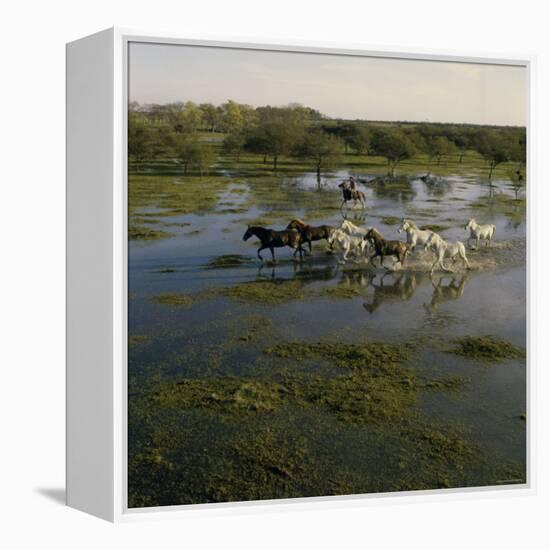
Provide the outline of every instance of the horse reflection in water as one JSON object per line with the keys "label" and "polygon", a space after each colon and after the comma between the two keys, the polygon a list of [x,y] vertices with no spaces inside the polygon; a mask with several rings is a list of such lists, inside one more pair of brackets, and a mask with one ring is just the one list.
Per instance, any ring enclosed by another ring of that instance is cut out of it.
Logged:
{"label": "horse reflection in water", "polygon": [[[413,272],[399,272],[395,273],[391,272],[383,275],[377,285],[373,281],[375,277],[373,276],[370,281],[370,286],[374,289],[371,301],[363,303],[363,307],[371,314],[375,312],[383,302],[390,302],[407,301],[411,299],[416,291],[419,275]],[[387,284],[385,280],[387,276],[391,276],[391,283]]]}
{"label": "horse reflection in water", "polygon": [[[286,276],[289,280],[298,279],[302,280],[306,283],[312,283],[316,281],[325,281],[332,280],[335,276],[337,269],[333,264],[328,264],[322,267],[315,267],[310,264],[305,264],[293,262],[292,265],[292,273],[290,277]],[[277,276],[278,267],[273,263],[271,264],[261,264],[258,268],[257,277],[263,279],[271,279],[282,278]],[[279,269],[279,274],[284,273],[285,272]]]}
{"label": "horse reflection in water", "polygon": [[446,279],[450,276],[441,276],[436,284],[435,278],[431,278],[431,281],[433,288],[432,298],[430,303],[424,304],[425,309],[430,313],[437,313],[441,305],[448,301],[460,299],[463,295],[465,286],[468,279],[468,274],[464,274],[457,280],[457,276],[452,276],[450,280],[447,284],[443,284],[445,279]]}

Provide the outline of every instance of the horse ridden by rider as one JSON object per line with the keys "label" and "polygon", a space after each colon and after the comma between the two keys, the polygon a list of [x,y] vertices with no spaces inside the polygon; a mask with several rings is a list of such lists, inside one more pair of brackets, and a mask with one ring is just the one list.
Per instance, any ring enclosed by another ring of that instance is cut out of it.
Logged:
{"label": "horse ridden by rider", "polygon": [[353,200],[353,206],[354,208],[357,204],[358,201],[364,209],[366,205],[366,198],[364,193],[356,188],[356,183],[354,177],[350,176],[349,180],[344,180],[337,186],[342,190],[343,200],[341,205],[341,209],[349,201]]}

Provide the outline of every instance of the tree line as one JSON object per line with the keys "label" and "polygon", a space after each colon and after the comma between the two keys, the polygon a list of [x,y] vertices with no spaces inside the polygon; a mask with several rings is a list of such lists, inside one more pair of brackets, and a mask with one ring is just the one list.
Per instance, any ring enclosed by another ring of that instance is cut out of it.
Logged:
{"label": "tree line", "polygon": [[210,103],[198,104],[192,102],[142,106],[136,103],[130,104],[128,119],[128,153],[131,160],[138,162],[170,157],[181,163],[185,174],[190,168],[204,174],[216,160],[211,141],[222,141],[222,153],[237,159],[245,152],[261,156],[264,163],[270,162],[274,171],[282,157],[293,157],[309,161],[318,175],[334,166],[343,155],[372,155],[386,158],[388,175],[393,177],[399,164],[419,154],[427,155],[433,163],[440,164],[445,159],[453,158],[461,164],[466,151],[475,150],[487,163],[489,180],[498,164],[514,161],[520,165],[525,164],[526,146],[525,127],[501,127],[435,123],[379,123],[330,119],[314,109],[298,104],[292,104],[282,107],[263,106],[256,108],[230,100],[217,107]]}

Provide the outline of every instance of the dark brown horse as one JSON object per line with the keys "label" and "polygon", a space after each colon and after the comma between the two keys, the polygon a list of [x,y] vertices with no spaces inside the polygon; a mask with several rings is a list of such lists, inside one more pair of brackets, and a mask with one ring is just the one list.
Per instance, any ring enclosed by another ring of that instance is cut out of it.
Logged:
{"label": "dark brown horse", "polygon": [[374,247],[375,252],[371,257],[371,262],[375,257],[380,257],[381,266],[383,266],[384,256],[393,256],[403,267],[406,255],[410,253],[410,249],[408,245],[402,241],[392,240],[385,240],[377,230],[372,228],[364,235],[364,240],[367,240]]}
{"label": "dark brown horse", "polygon": [[303,243],[308,243],[310,254],[312,251],[312,242],[324,239],[328,240],[335,228],[329,225],[313,226],[307,224],[301,220],[297,219],[293,219],[287,226],[287,230],[295,229],[300,233]]}
{"label": "dark brown horse", "polygon": [[342,189],[343,200],[340,208],[343,208],[348,201],[353,200],[353,206],[354,208],[359,200],[362,208],[364,209],[366,205],[366,198],[364,193],[356,189],[352,189],[348,181],[344,180],[337,186]]}
{"label": "dark brown horse", "polygon": [[274,252],[274,248],[279,248],[288,246],[294,249],[294,257],[299,251],[301,260],[303,256],[302,239],[300,233],[294,229],[288,230],[278,231],[258,226],[249,226],[242,239],[246,241],[252,236],[256,237],[261,241],[261,245],[258,249],[257,254],[259,259],[263,261],[260,251],[269,248],[272,255],[273,262],[276,261]]}

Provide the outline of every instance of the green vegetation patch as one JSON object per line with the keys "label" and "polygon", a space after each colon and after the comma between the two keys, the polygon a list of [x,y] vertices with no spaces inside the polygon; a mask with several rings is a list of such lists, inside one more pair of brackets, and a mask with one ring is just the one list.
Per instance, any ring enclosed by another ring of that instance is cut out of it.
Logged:
{"label": "green vegetation patch", "polygon": [[260,281],[248,282],[220,289],[219,294],[240,302],[249,302],[276,305],[293,300],[302,300],[304,296],[303,282],[294,280],[266,281]]}
{"label": "green vegetation patch", "polygon": [[521,358],[525,357],[525,351],[509,342],[490,336],[466,336],[455,340],[456,347],[448,351],[450,352],[471,359],[476,359],[491,362],[501,361],[506,359]]}
{"label": "green vegetation patch", "polygon": [[182,293],[165,293],[153,297],[152,300],[154,303],[168,305],[175,308],[188,308],[192,306],[195,301],[193,295],[186,294]]}
{"label": "green vegetation patch", "polygon": [[428,230],[436,232],[441,232],[449,228],[446,226],[438,224],[425,224],[420,227],[421,230]]}
{"label": "green vegetation patch", "polygon": [[172,233],[161,230],[157,230],[151,229],[147,227],[135,225],[130,225],[128,231],[128,236],[130,240],[153,240],[167,238],[175,235]]}
{"label": "green vegetation patch", "polygon": [[360,344],[334,343],[322,343],[292,342],[277,345],[267,349],[265,353],[272,354],[284,358],[293,358],[297,360],[320,359],[334,363],[336,366],[351,369],[376,369],[378,374],[392,369],[395,365],[408,359],[413,347],[409,344],[395,345],[379,342]]}
{"label": "green vegetation patch", "polygon": [[212,259],[206,264],[205,269],[219,269],[236,267],[247,263],[250,261],[247,257],[237,254],[227,254],[225,255],[218,256]]}
{"label": "green vegetation patch", "polygon": [[385,225],[398,225],[401,221],[401,219],[397,217],[392,216],[388,216],[380,219],[380,223],[384,224]]}

